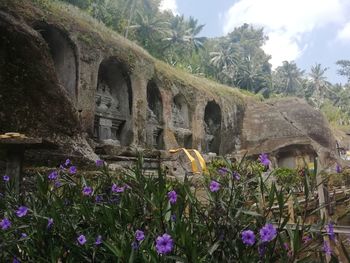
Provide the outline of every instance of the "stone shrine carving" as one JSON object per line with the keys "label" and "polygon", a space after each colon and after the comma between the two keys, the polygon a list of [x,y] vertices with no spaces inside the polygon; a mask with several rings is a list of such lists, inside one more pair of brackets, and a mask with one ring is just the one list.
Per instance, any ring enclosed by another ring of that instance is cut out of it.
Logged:
{"label": "stone shrine carving", "polygon": [[214,135],[211,129],[210,130],[210,126],[205,122],[204,122],[205,138],[205,147],[208,151],[209,150],[212,143],[214,139]]}
{"label": "stone shrine carving", "polygon": [[172,113],[173,123],[175,127],[188,128],[188,126],[186,122],[185,124],[185,120],[180,107],[182,106],[176,105],[175,102],[172,106]]}
{"label": "stone shrine carving", "polygon": [[117,97],[112,95],[110,87],[102,81],[98,85],[97,92],[95,97],[96,105],[95,133],[95,138],[102,140],[113,140],[117,144],[119,144],[120,131],[122,126],[125,122],[125,117],[123,118],[120,112],[120,107],[119,102]]}
{"label": "stone shrine carving", "polygon": [[151,145],[156,148],[160,148],[160,142],[159,142],[161,134],[163,130],[163,129],[160,122],[157,117],[152,110],[148,107],[147,108],[147,115],[148,125],[147,132],[148,136],[147,140],[148,145]]}

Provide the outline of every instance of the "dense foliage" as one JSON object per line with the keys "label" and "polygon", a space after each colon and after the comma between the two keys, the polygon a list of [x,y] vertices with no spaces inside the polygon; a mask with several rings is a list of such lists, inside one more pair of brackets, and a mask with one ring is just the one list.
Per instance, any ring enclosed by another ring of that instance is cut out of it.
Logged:
{"label": "dense foliage", "polygon": [[[143,165],[141,157],[135,168],[121,174],[115,174],[108,170],[103,161],[97,162],[99,171],[87,177],[80,175],[79,169],[68,160],[58,168],[47,175],[37,175],[33,185],[20,197],[13,192],[13,179],[5,175],[0,185],[5,186],[5,191],[0,200],[0,262],[7,262],[120,262],[274,262],[323,262],[326,254],[334,256],[329,243],[323,243],[322,235],[310,232],[310,227],[304,224],[309,212],[306,206],[298,218],[299,231],[286,224],[289,219],[285,206],[291,194],[282,186],[278,186],[269,180],[269,173],[264,172],[269,159],[260,160],[265,165],[250,161],[234,163],[224,160],[215,161],[203,178],[188,176],[181,182],[159,171],[158,175],[145,176],[142,169]],[[303,190],[306,200],[313,196],[314,189],[305,172]],[[334,233],[330,230],[323,235],[329,235],[333,241]],[[323,228],[322,222],[315,224],[319,229]]]}

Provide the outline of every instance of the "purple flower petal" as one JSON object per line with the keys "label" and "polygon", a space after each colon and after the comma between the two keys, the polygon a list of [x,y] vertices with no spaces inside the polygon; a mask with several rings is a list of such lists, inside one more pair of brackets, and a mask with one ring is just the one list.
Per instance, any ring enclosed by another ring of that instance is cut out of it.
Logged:
{"label": "purple flower petal", "polygon": [[277,231],[275,227],[271,224],[265,224],[265,226],[261,228],[259,234],[260,232],[260,237],[263,242],[269,242],[273,240],[276,236],[277,235]]}
{"label": "purple flower petal", "polygon": [[269,166],[271,162],[268,158],[268,155],[265,153],[263,153],[259,155],[259,159],[260,163],[266,167],[267,167]]}
{"label": "purple flower petal", "polygon": [[11,227],[11,221],[7,218],[3,218],[0,222],[0,226],[2,230],[6,230]]}
{"label": "purple flower petal", "polygon": [[209,187],[211,192],[215,192],[219,191],[221,187],[220,183],[219,183],[216,181],[212,180]]}
{"label": "purple flower petal", "polygon": [[177,200],[177,194],[175,190],[171,190],[173,191],[168,192],[168,194],[167,194],[170,204],[175,204]]}
{"label": "purple flower petal", "polygon": [[4,175],[3,178],[4,181],[7,182],[11,179],[10,178],[8,175]]}
{"label": "purple flower petal", "polygon": [[167,254],[171,252],[173,248],[173,241],[170,235],[166,234],[161,235],[163,236],[158,236],[156,240],[156,249],[158,254]]}
{"label": "purple flower petal", "polygon": [[102,236],[100,235],[98,235],[95,242],[95,245],[99,245],[102,244]]}
{"label": "purple flower petal", "polygon": [[77,239],[77,240],[80,245],[84,245],[86,242],[86,237],[84,235],[80,235]]}
{"label": "purple flower petal", "polygon": [[255,235],[253,231],[249,230],[244,230],[246,231],[243,231],[241,235],[242,235],[242,240],[244,244],[248,246],[252,246],[255,242]]}
{"label": "purple flower petal", "polygon": [[241,176],[240,175],[237,171],[234,171],[232,174],[233,178],[236,180],[240,180]]}
{"label": "purple flower petal", "polygon": [[145,237],[144,232],[140,230],[137,230],[135,233],[135,239],[139,242],[143,241]]}
{"label": "purple flower petal", "polygon": [[53,171],[49,174],[48,179],[51,180],[56,180],[58,177],[58,172],[57,171]]}
{"label": "purple flower petal", "polygon": [[230,172],[229,171],[226,167],[220,167],[218,170],[219,174],[224,175]]}
{"label": "purple flower petal", "polygon": [[93,188],[89,186],[85,186],[83,189],[82,193],[84,194],[82,195],[88,196],[92,196],[93,192]]}
{"label": "purple flower petal", "polygon": [[96,164],[97,167],[102,167],[104,165],[104,161],[102,160],[96,160],[95,164]]}
{"label": "purple flower petal", "polygon": [[66,159],[64,166],[66,166],[66,167],[71,164],[71,163],[70,159]]}
{"label": "purple flower petal", "polygon": [[24,206],[20,206],[16,212],[16,215],[19,217],[23,217],[27,214],[28,210],[28,208]]}
{"label": "purple flower petal", "polygon": [[71,166],[69,169],[69,173],[72,174],[76,174],[77,173],[77,169],[76,166]]}
{"label": "purple flower petal", "polygon": [[125,186],[118,186],[117,184],[113,184],[112,187],[112,192],[119,193],[121,193],[125,191]]}
{"label": "purple flower petal", "polygon": [[53,218],[49,218],[48,221],[47,228],[50,229],[54,222]]}

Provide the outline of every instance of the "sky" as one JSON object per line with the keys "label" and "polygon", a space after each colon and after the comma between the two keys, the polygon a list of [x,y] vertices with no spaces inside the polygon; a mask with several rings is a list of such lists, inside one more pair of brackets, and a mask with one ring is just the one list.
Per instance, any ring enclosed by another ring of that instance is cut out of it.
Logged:
{"label": "sky", "polygon": [[350,59],[350,0],[162,0],[160,10],[170,10],[175,14],[183,14],[187,17],[192,16],[199,20],[199,24],[206,24],[200,36],[212,37],[223,36],[244,23],[252,24],[257,27],[263,27],[265,33],[269,39],[263,47],[264,51],[272,57],[270,61],[274,69],[285,61],[295,61],[300,68],[308,72],[313,64],[319,63],[324,67],[328,67],[327,74],[328,80],[333,83],[345,83],[347,79],[336,74],[337,68],[335,61],[342,59]]}

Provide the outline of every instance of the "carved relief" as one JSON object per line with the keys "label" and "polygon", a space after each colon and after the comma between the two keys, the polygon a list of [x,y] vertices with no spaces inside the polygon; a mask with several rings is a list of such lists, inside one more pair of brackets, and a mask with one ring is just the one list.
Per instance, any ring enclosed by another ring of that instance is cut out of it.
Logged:
{"label": "carved relief", "polygon": [[163,125],[162,114],[163,110],[162,101],[159,89],[153,81],[150,81],[147,86],[147,103],[148,101],[147,110],[147,145],[151,146],[157,149],[164,149],[163,134]]}
{"label": "carved relief", "polygon": [[95,98],[95,102],[96,104],[94,136],[96,139],[116,145],[126,145],[122,140],[122,134],[125,125],[130,116],[128,116],[129,100],[127,86],[124,75],[121,70],[114,61],[107,60],[107,61],[101,63],[99,74],[98,83]]}
{"label": "carved relief", "polygon": [[218,104],[214,101],[209,101],[205,109],[204,122],[204,149],[208,152],[214,152],[218,154],[219,154],[221,139],[221,110]]}
{"label": "carved relief", "polygon": [[174,129],[175,136],[177,141],[180,147],[181,146],[187,148],[191,148],[192,146],[192,132],[190,129],[190,121],[189,110],[188,105],[183,95],[179,94],[174,97],[172,107],[172,121]]}

